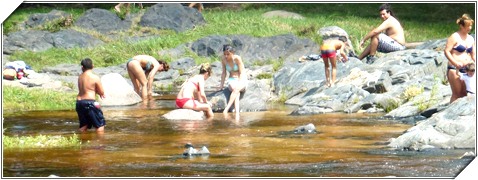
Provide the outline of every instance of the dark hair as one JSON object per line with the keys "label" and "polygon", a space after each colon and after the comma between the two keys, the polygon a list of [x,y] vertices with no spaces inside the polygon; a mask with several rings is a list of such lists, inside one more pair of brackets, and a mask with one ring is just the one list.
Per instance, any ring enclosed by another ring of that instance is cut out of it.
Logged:
{"label": "dark hair", "polygon": [[199,73],[199,74],[203,74],[207,72],[208,72],[211,77],[212,73],[212,68],[209,63],[203,63],[200,68]]}
{"label": "dark hair", "polygon": [[456,23],[460,25],[464,26],[468,24],[470,25],[474,23],[474,22],[470,17],[468,14],[463,14],[461,18],[457,19]]}
{"label": "dark hair", "polygon": [[169,66],[166,61],[160,60],[158,60],[159,64],[162,64],[163,65],[163,69],[164,71],[168,71],[170,67]]}
{"label": "dark hair", "polygon": [[225,45],[223,45],[223,50],[222,48],[223,52],[225,51],[234,52],[235,52],[235,50],[231,45],[227,44]]}
{"label": "dark hair", "polygon": [[395,17],[395,16],[392,10],[391,9],[391,5],[387,3],[384,4],[383,4],[379,7],[379,11],[386,10],[387,13],[390,13],[390,15]]}
{"label": "dark hair", "polygon": [[93,63],[91,59],[90,58],[86,58],[82,60],[80,64],[81,64],[81,65],[85,70],[92,69],[93,67]]}

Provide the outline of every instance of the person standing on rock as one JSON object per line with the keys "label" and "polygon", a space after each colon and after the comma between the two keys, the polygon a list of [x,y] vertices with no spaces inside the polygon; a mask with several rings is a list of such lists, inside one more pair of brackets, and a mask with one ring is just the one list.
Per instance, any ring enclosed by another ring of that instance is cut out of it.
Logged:
{"label": "person standing on rock", "polygon": [[223,56],[221,57],[222,69],[221,81],[219,89],[223,89],[227,72],[229,72],[229,77],[227,80],[228,87],[231,92],[229,99],[225,108],[223,112],[226,117],[228,112],[234,102],[235,108],[235,119],[239,121],[240,115],[239,117],[240,107],[240,93],[245,92],[247,83],[247,79],[244,66],[242,59],[239,55],[235,55],[235,49],[230,45],[223,45]]}
{"label": "person standing on rock", "polygon": [[[345,36],[340,36],[338,40],[336,39],[328,39],[324,40],[320,48],[321,52],[321,56],[323,60],[325,69],[326,82],[328,87],[334,86],[334,84],[336,80],[336,66],[337,54],[340,54],[344,60],[344,61],[341,62],[345,62],[349,59],[348,58],[345,52],[345,48],[347,40]],[[332,73],[331,73],[330,74],[329,68],[330,64],[332,67]],[[332,74],[332,79],[331,81],[330,75]]]}
{"label": "person standing on rock", "polygon": [[153,57],[148,55],[137,55],[127,61],[126,66],[128,73],[134,87],[135,92],[139,94],[144,101],[152,97],[152,85],[154,78],[155,74],[159,71],[166,71],[169,69],[169,65],[165,61],[157,60]]}
{"label": "person standing on rock", "polygon": [[[199,72],[199,74],[192,77],[185,81],[182,86],[177,96],[176,100],[176,104],[177,108],[190,109],[197,111],[203,111],[208,119],[212,118],[214,116],[212,110],[211,104],[207,100],[205,92],[205,82],[212,74],[212,68],[209,63],[206,63],[201,65]],[[198,98],[198,100],[195,100],[195,93]]]}
{"label": "person standing on rock", "polygon": [[464,82],[461,80],[456,71],[460,71],[465,74],[465,65],[476,62],[475,57],[475,41],[473,37],[469,33],[473,26],[474,21],[470,18],[468,14],[464,14],[461,18],[457,19],[456,23],[459,25],[459,30],[451,35],[447,40],[446,47],[445,45],[444,53],[448,60],[447,74],[447,78],[450,85],[452,91],[452,95],[450,99],[450,103],[454,101],[459,98],[466,96],[467,94]]}
{"label": "person standing on rock", "polygon": [[82,74],[78,78],[78,86],[79,92],[77,96],[76,107],[76,111],[78,115],[80,125],[79,132],[84,132],[94,126],[99,134],[104,132],[104,127],[106,124],[103,114],[99,104],[96,100],[96,94],[98,94],[100,98],[105,99],[104,90],[100,78],[92,72],[93,67],[93,63],[91,59],[86,58],[81,61],[82,70]]}
{"label": "person standing on rock", "polygon": [[383,21],[381,25],[369,32],[360,42],[360,46],[363,47],[364,42],[370,39],[370,43],[360,55],[359,58],[361,60],[367,56],[367,64],[372,64],[376,59],[375,55],[377,51],[386,53],[391,52],[397,51],[405,49],[405,40],[404,31],[399,21],[395,18],[391,8],[390,4],[386,3],[381,5],[379,9],[381,17]]}

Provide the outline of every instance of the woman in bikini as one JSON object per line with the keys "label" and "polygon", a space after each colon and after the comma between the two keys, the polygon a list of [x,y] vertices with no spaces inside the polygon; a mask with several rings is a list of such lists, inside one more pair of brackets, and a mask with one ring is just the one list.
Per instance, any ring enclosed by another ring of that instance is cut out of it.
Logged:
{"label": "woman in bikini", "polygon": [[[176,104],[177,108],[190,109],[197,111],[203,111],[208,119],[212,118],[213,116],[212,108],[210,104],[207,100],[204,89],[205,84],[205,80],[207,80],[212,74],[212,69],[208,62],[200,66],[199,74],[194,76],[190,78],[184,82],[180,91],[177,96],[176,100]],[[195,93],[199,100],[195,100]]]}
{"label": "woman in bikini", "polygon": [[[344,36],[340,36],[338,40],[336,39],[330,39],[324,40],[321,47],[320,46],[321,54],[325,67],[325,69],[326,83],[328,87],[334,86],[334,84],[336,80],[336,66],[337,54],[340,54],[344,60],[344,61],[341,62],[346,62],[348,59],[346,54],[345,53],[345,48],[347,40]],[[330,77],[329,65],[329,63],[332,67],[332,81]]]}
{"label": "woman in bikini", "polygon": [[126,66],[128,73],[134,87],[135,92],[139,94],[143,100],[145,100],[152,96],[152,85],[154,78],[155,74],[159,71],[166,71],[169,69],[169,65],[165,61],[157,60],[153,57],[148,55],[137,55],[127,61]]}
{"label": "woman in bikini", "polygon": [[444,50],[444,53],[448,60],[447,74],[447,78],[450,85],[452,91],[452,95],[450,99],[450,103],[454,101],[459,98],[463,97],[467,95],[465,86],[464,82],[460,80],[458,75],[457,75],[456,71],[463,71],[464,73],[464,68],[467,64],[475,62],[475,42],[473,37],[468,33],[471,31],[474,21],[470,18],[468,14],[464,14],[461,18],[457,19],[457,23],[459,26],[459,30],[451,35],[447,40],[446,46]]}
{"label": "woman in bikini", "polygon": [[229,72],[229,77],[227,80],[228,87],[231,92],[228,102],[223,112],[226,117],[228,112],[234,102],[235,108],[235,120],[239,120],[240,105],[239,104],[240,100],[239,98],[241,92],[245,91],[247,78],[245,74],[245,70],[244,65],[242,59],[239,55],[235,55],[235,49],[230,45],[223,45],[223,56],[221,57],[222,69],[221,81],[220,85],[220,89],[223,89],[227,72]]}

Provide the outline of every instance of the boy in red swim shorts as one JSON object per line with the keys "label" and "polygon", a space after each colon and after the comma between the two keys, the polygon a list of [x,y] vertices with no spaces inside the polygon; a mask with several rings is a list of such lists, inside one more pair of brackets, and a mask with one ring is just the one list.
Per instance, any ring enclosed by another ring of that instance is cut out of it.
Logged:
{"label": "boy in red swim shorts", "polygon": [[[330,39],[324,40],[322,46],[320,47],[321,53],[321,54],[325,67],[326,82],[328,87],[330,87],[334,85],[336,78],[336,66],[337,54],[339,54],[343,57],[344,61],[342,62],[346,62],[348,59],[344,51],[347,41],[347,39],[343,36],[341,36],[337,39]],[[332,80],[330,80],[330,74],[329,67],[331,63],[332,69]]]}

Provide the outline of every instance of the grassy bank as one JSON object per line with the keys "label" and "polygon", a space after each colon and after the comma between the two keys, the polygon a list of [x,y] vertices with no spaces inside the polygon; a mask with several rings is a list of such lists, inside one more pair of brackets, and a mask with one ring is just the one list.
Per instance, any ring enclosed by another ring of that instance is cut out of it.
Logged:
{"label": "grassy bank", "polygon": [[35,136],[22,136],[18,137],[2,136],[3,148],[6,149],[21,149],[44,148],[79,148],[81,144],[81,139],[75,134],[69,137],[67,136],[41,135]]}
{"label": "grassy bank", "polygon": [[77,93],[70,93],[60,92],[44,89],[28,89],[17,87],[7,86],[3,86],[3,100],[2,104],[4,112],[19,111],[44,110],[57,110],[74,109],[75,105],[76,97]]}
{"label": "grassy bank", "polygon": [[[244,34],[256,37],[265,37],[288,33],[292,33],[298,36],[320,42],[321,38],[317,34],[318,29],[328,26],[339,26],[348,32],[356,52],[362,52],[358,45],[361,38],[372,29],[381,23],[378,11],[379,3],[286,3],[254,3],[252,4],[243,4],[238,8],[211,7],[206,4],[203,14],[207,24],[181,33],[134,26],[129,31],[118,34],[123,37],[147,34],[160,36],[147,40],[133,43],[125,42],[122,38],[114,39],[84,29],[74,28],[79,31],[88,33],[108,43],[102,46],[88,49],[75,48],[71,49],[50,49],[46,51],[37,53],[25,51],[15,53],[8,59],[15,60],[23,60],[37,71],[45,67],[66,63],[78,64],[81,59],[88,57],[94,59],[96,68],[124,63],[126,59],[138,54],[148,54],[157,57],[158,50],[173,48],[181,44],[192,42],[209,35],[223,35]],[[417,42],[445,38],[458,29],[454,21],[464,13],[469,13],[473,18],[475,3],[393,3],[392,7],[397,17],[405,28],[405,35],[408,42]],[[11,110],[21,109],[28,110],[73,108],[74,95],[67,95],[50,92],[30,91],[4,87],[4,109]],[[47,13],[54,9],[62,10],[72,14],[74,21],[88,9],[94,7],[107,9],[114,13],[113,8],[115,4],[99,4],[76,4],[34,5],[24,6],[16,10],[4,23],[4,32],[9,33],[20,29],[22,23],[33,13]],[[273,10],[285,10],[298,13],[306,18],[302,20],[275,18],[271,19],[263,18],[262,14]],[[198,63],[216,61],[217,58],[199,57],[193,53],[189,53]],[[145,9],[141,10],[136,7],[130,11],[136,13],[144,13]],[[169,57],[158,57],[170,62],[174,60]],[[153,4],[145,4],[146,9]],[[132,22],[140,22],[138,18]]]}

